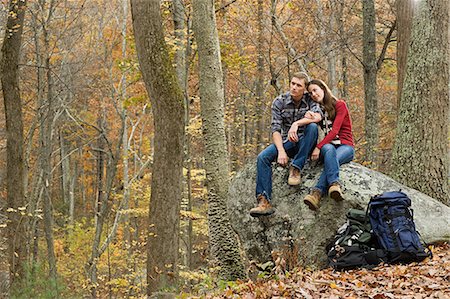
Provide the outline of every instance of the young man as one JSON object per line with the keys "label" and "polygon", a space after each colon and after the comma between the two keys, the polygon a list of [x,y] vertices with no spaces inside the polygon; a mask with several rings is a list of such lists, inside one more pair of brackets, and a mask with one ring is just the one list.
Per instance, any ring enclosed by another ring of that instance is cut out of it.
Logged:
{"label": "young man", "polygon": [[273,214],[275,211],[271,204],[272,182],[272,163],[276,160],[279,165],[286,166],[288,163],[288,159],[292,158],[289,173],[288,184],[293,186],[301,184],[301,177],[300,172],[312,150],[316,146],[318,134],[318,129],[316,123],[322,119],[322,112],[318,104],[312,100],[306,92],[306,85],[308,82],[308,76],[304,73],[299,72],[292,75],[289,92],[279,96],[272,102],[272,135],[273,143],[265,149],[258,155],[257,162],[257,173],[256,194],[258,206],[250,210],[250,215],[256,217]]}

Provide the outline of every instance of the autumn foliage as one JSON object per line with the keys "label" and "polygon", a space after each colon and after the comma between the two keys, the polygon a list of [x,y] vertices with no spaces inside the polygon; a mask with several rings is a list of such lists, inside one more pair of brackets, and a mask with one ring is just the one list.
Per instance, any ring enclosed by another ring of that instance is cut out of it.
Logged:
{"label": "autumn foliage", "polygon": [[[228,285],[223,291],[204,295],[204,298],[236,298],[251,299],[274,298],[331,298],[335,299],[340,298],[356,299],[361,298],[383,299],[404,298],[416,299],[429,298],[445,299],[450,295],[450,244],[445,244],[433,248],[434,255],[432,259],[427,259],[420,264],[414,263],[406,265],[382,265],[370,270],[366,269],[352,270],[341,272],[336,272],[330,268],[318,271],[313,271],[306,269],[295,269],[290,272],[286,272],[279,268],[275,267],[273,272],[265,273],[268,277],[245,281],[240,281],[232,285]],[[186,298],[203,298],[203,296],[191,296]]]}

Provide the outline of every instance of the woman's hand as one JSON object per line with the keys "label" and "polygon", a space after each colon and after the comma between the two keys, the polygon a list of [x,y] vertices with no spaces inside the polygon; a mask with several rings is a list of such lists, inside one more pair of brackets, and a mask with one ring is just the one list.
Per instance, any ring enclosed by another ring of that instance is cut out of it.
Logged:
{"label": "woman's hand", "polygon": [[320,149],[316,147],[315,148],[312,153],[311,156],[311,160],[315,161],[318,160],[320,153]]}
{"label": "woman's hand", "polygon": [[304,117],[310,119],[312,119],[312,121],[315,117],[313,112],[312,111],[308,111],[306,112]]}
{"label": "woman's hand", "polygon": [[298,125],[295,121],[291,126],[290,130],[288,132],[288,137],[289,141],[294,142],[298,142],[298,135],[297,133],[298,129]]}

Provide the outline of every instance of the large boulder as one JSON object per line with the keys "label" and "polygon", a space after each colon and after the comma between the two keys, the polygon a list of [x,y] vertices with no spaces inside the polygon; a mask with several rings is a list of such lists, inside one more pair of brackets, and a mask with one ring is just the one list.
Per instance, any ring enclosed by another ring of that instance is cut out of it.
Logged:
{"label": "large boulder", "polygon": [[283,254],[286,260],[305,266],[310,266],[315,268],[324,266],[326,261],[325,247],[334,235],[338,227],[345,223],[345,214],[349,208],[365,209],[371,196],[387,191],[402,190],[411,198],[416,227],[426,242],[431,243],[450,241],[450,208],[434,199],[416,190],[407,187],[397,182],[384,174],[371,170],[359,164],[353,163],[342,166],[340,174],[345,200],[341,202],[336,202],[328,196],[322,199],[320,210],[313,212],[303,202],[303,198],[315,184],[322,170],[321,166],[312,167],[307,165],[303,172],[301,186],[292,187],[287,184],[288,170],[281,167],[273,167],[273,196],[272,203],[277,210],[274,215],[257,218],[251,217],[248,211],[255,206],[256,163],[251,163],[234,176],[230,185],[228,207],[232,225],[238,236],[248,259],[260,263],[268,261],[273,259],[274,254]]}

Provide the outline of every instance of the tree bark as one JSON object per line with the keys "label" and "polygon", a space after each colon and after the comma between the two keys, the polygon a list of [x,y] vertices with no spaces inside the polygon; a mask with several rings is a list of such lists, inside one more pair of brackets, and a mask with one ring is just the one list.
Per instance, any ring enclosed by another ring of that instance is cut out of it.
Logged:
{"label": "tree bark", "polygon": [[219,266],[219,276],[228,280],[233,280],[244,277],[244,270],[240,255],[236,236],[232,229],[226,207],[226,199],[228,194],[229,168],[226,147],[226,142],[224,126],[224,95],[219,41],[215,17],[213,0],[199,0],[193,2],[193,16],[194,33],[197,41],[199,56],[201,111],[206,152],[205,159],[206,177],[208,193],[208,209],[209,243],[213,265]]}
{"label": "tree bark", "polygon": [[263,106],[265,102],[264,99],[264,56],[263,52],[265,48],[264,45],[264,31],[263,24],[264,20],[263,7],[263,0],[258,0],[257,5],[257,31],[258,37],[257,44],[258,42],[257,53],[257,70],[255,91],[256,99],[256,109],[255,113],[256,121],[256,144],[255,149],[257,154],[261,151],[264,145],[263,140],[264,125],[263,116],[264,107]]}
{"label": "tree bark", "polygon": [[[176,41],[177,49],[175,58],[177,78],[184,95],[184,104],[185,108],[184,121],[185,127],[189,127],[190,119],[190,104],[188,88],[189,60],[191,53],[190,22],[188,17],[186,19],[186,8],[182,0],[173,0],[173,18],[175,31],[174,34]],[[191,148],[190,144],[191,142],[189,130],[186,130],[185,137],[185,147],[184,166],[186,169],[186,175],[185,179],[186,185],[186,199],[183,203],[185,209],[188,213],[192,212],[192,163]],[[183,233],[184,237],[185,248],[184,265],[189,269],[191,269],[192,259],[192,239],[193,225],[191,217],[187,217],[187,223]]]}
{"label": "tree bark", "polygon": [[341,0],[338,4],[336,19],[338,30],[340,37],[340,44],[341,54],[340,52],[341,60],[341,83],[340,94],[341,98],[348,99],[348,75],[347,56],[346,47],[347,43],[347,39],[345,30],[344,15],[344,11],[345,3]]}
{"label": "tree bark", "polygon": [[23,25],[26,5],[26,0],[17,2],[19,1],[10,0],[6,29],[2,47],[1,70],[1,79],[5,110],[6,120],[7,148],[7,198],[8,224],[7,228],[8,248],[8,256],[10,275],[9,279],[11,286],[23,278],[26,261],[26,222],[19,209],[25,208],[24,171],[23,134],[22,107],[22,101],[20,96],[18,67],[22,40]]}
{"label": "tree bark", "polygon": [[134,33],[136,41],[136,47],[141,70],[148,93],[152,102],[155,126],[154,141],[154,160],[152,177],[151,196],[149,211],[149,218],[147,274],[147,295],[164,287],[169,287],[176,284],[179,242],[179,221],[180,203],[182,195],[182,172],[184,129],[184,116],[183,95],[170,59],[164,37],[160,7],[160,1],[131,0]]}
{"label": "tree bark", "polygon": [[[43,53],[35,53],[41,56],[41,62],[44,63],[43,68],[45,71],[46,86],[47,92],[45,99],[43,97],[39,107],[40,125],[40,154],[39,161],[42,172],[44,227],[45,238],[47,246],[47,260],[49,267],[49,272],[50,278],[56,282],[57,274],[56,261],[56,257],[54,249],[53,224],[53,211],[51,193],[52,172],[51,168],[52,154],[52,137],[54,118],[54,93],[53,95],[54,86],[50,60],[51,51],[50,46],[50,39],[48,29],[54,10],[54,1],[50,0],[48,7],[47,14],[42,25],[42,36],[44,44]],[[45,8],[45,1],[41,3],[41,9]]]}
{"label": "tree bark", "polygon": [[366,140],[365,147],[365,160],[372,163],[372,166],[376,166],[376,155],[378,144],[378,115],[377,92],[377,69],[376,48],[375,13],[375,5],[374,0],[362,0],[363,6],[363,58],[364,80],[365,104],[365,136]]}
{"label": "tree bark", "polygon": [[394,147],[391,173],[395,179],[432,197],[450,205],[449,184],[448,180],[449,168],[448,137],[449,113],[449,2],[445,0],[425,0],[420,2],[413,24],[411,36],[411,42],[408,54],[406,72],[400,104],[400,109],[397,127],[397,134]]}
{"label": "tree bark", "polygon": [[410,39],[412,24],[414,13],[417,8],[417,1],[405,0],[396,0],[397,24],[397,105],[400,109],[400,100],[403,87],[408,51],[410,44]]}

